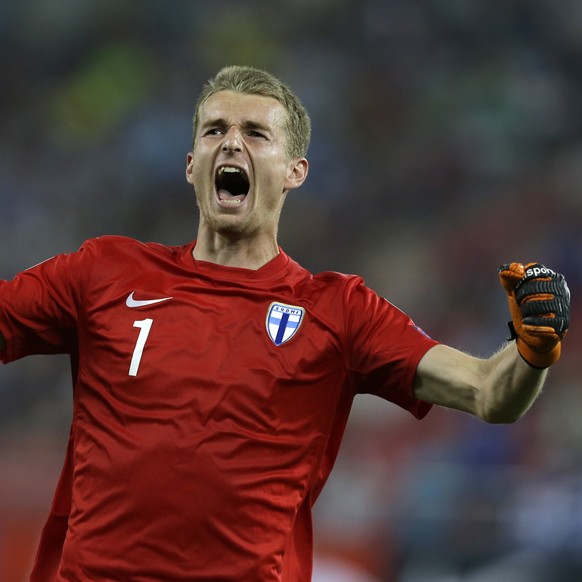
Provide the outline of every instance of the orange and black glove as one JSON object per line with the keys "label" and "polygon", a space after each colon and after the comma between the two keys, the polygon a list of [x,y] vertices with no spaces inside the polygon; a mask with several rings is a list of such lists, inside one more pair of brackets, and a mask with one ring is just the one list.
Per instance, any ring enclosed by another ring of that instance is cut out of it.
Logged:
{"label": "orange and black glove", "polygon": [[564,277],[538,263],[529,263],[525,265],[514,263],[503,265],[499,268],[499,279],[507,294],[512,320],[509,324],[513,339],[517,340],[517,349],[524,360],[533,367],[542,369],[550,366],[559,359],[561,351],[561,342],[568,329],[570,316],[570,292]]}

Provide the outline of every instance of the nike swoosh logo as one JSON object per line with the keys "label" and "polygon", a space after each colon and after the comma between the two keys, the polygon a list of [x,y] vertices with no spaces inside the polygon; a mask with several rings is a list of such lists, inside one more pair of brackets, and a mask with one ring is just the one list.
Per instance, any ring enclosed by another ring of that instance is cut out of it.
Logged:
{"label": "nike swoosh logo", "polygon": [[126,300],[126,306],[130,308],[135,308],[153,305],[173,299],[173,297],[166,297],[157,299],[147,300],[138,300],[134,299],[134,292],[131,292]]}

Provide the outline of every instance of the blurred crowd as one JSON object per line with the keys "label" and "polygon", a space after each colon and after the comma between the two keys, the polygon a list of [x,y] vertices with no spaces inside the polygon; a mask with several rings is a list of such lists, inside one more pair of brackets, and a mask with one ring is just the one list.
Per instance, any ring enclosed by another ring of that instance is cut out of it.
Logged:
{"label": "blurred crowd", "polygon": [[[508,308],[495,271],[500,264],[513,260],[541,262],[565,274],[573,296],[572,323],[561,361],[551,372],[546,389],[529,414],[513,426],[491,426],[461,414],[436,408],[422,422],[371,396],[357,399],[338,462],[314,512],[317,555],[314,582],[568,582],[582,580],[582,391],[577,358],[582,345],[579,297],[582,277],[582,2],[535,0],[241,0],[4,0],[0,5],[0,278],[5,278],[56,253],[75,250],[85,239],[102,234],[119,234],[178,245],[196,236],[197,214],[193,194],[184,177],[186,155],[191,146],[193,106],[202,83],[225,64],[247,64],[270,70],[294,88],[312,115],[313,131],[308,182],[289,196],[280,231],[280,245],[308,269],[359,273],[372,287],[410,315],[433,338],[478,355],[492,354],[507,337]],[[0,581],[21,582],[30,565],[64,455],[71,410],[70,378],[66,358],[39,357],[0,368]]]}

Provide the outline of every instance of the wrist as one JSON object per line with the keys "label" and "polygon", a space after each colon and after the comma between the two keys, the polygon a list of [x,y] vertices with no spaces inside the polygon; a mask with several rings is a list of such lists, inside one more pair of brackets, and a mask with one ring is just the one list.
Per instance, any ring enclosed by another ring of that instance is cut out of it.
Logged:
{"label": "wrist", "polygon": [[559,342],[550,350],[546,352],[541,352],[535,351],[519,337],[516,340],[517,351],[525,362],[532,367],[538,369],[545,369],[557,362],[561,354],[561,343]]}

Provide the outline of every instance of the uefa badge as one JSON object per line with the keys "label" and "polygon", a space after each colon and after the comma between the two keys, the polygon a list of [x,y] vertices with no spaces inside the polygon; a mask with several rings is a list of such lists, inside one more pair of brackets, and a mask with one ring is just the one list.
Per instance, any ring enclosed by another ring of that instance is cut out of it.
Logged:
{"label": "uefa badge", "polygon": [[269,307],[266,322],[267,333],[276,346],[279,346],[291,339],[295,334],[299,328],[303,320],[305,312],[305,308],[274,302]]}

